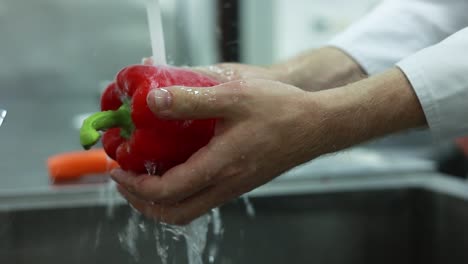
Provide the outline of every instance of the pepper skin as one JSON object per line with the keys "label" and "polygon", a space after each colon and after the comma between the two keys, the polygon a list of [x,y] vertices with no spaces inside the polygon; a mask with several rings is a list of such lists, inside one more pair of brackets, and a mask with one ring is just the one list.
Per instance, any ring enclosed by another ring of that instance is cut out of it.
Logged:
{"label": "pepper skin", "polygon": [[101,98],[101,111],[92,115],[85,120],[80,131],[80,140],[83,147],[88,149],[98,142],[102,134],[97,131],[104,131],[102,138],[102,144],[108,156],[117,161],[122,169],[140,174],[145,173],[160,175],[169,169],[184,162],[196,151],[207,144],[214,134],[215,119],[199,120],[163,120],[153,114],[146,103],[146,97],[151,90],[171,86],[208,87],[219,84],[210,78],[187,69],[167,66],[137,65],[131,65],[121,70],[116,76],[116,80],[107,87]]}

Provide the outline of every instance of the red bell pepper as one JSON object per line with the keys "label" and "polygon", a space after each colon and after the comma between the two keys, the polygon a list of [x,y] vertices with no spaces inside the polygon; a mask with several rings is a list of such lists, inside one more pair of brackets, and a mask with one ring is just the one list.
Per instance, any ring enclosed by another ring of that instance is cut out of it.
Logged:
{"label": "red bell pepper", "polygon": [[122,169],[138,173],[162,174],[172,167],[184,162],[196,151],[207,144],[213,135],[216,120],[212,119],[206,120],[164,120],[159,118],[152,113],[147,104],[146,97],[151,90],[174,85],[196,87],[208,87],[218,84],[214,80],[202,75],[186,69],[166,66],[132,65],[121,70],[116,76],[116,80],[107,87],[101,98],[101,111],[92,115],[85,120],[80,131],[80,139],[82,146],[87,150],[99,141],[101,134],[97,131],[105,131],[102,137],[102,144],[108,156],[118,162]]}

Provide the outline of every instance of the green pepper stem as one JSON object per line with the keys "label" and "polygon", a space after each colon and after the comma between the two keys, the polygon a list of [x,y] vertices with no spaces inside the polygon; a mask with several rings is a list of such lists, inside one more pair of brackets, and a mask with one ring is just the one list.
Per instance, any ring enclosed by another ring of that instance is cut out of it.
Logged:
{"label": "green pepper stem", "polygon": [[133,128],[133,124],[131,119],[130,108],[129,104],[124,103],[120,108],[114,111],[111,110],[107,111],[98,112],[93,114],[84,120],[82,126],[80,130],[80,142],[84,149],[89,149],[98,142],[101,136],[99,132],[110,128],[119,127],[121,128],[121,137],[129,138],[132,132]]}

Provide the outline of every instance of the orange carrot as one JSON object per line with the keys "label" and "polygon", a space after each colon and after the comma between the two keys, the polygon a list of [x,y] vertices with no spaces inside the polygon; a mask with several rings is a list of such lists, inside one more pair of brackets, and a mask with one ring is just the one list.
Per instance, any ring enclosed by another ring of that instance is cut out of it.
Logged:
{"label": "orange carrot", "polygon": [[92,174],[104,174],[109,172],[114,168],[118,167],[117,163],[109,158],[103,149],[94,149],[92,150],[63,153],[52,156],[48,158],[47,163],[50,178],[54,181],[61,181],[74,180],[78,179],[82,176]]}

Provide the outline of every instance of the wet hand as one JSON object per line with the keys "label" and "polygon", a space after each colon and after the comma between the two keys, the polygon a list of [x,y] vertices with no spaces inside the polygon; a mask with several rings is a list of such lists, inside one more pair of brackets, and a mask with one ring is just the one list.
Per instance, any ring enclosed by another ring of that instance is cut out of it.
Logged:
{"label": "wet hand", "polygon": [[191,69],[198,72],[211,77],[216,80],[220,82],[227,82],[236,80],[249,79],[260,79],[285,82],[285,74],[277,67],[273,65],[271,66],[265,67],[236,63],[223,63],[204,67],[196,67]]}
{"label": "wet hand", "polygon": [[320,103],[316,102],[311,94],[289,85],[274,81],[252,79],[232,81],[210,88],[170,87],[153,91],[148,96],[148,105],[157,116],[167,119],[196,119],[219,118],[215,131],[215,135],[208,144],[193,155],[184,163],[171,169],[161,176],[137,175],[119,170],[115,170],[111,173],[113,179],[119,184],[118,189],[131,205],[146,216],[173,224],[185,224],[210,210],[227,202],[269,181],[289,169],[313,158],[320,154],[321,138],[323,131]]}
{"label": "wet hand", "polygon": [[[221,63],[213,65],[198,67],[193,67],[189,69],[200,73],[210,77],[221,83],[245,79],[261,79],[286,82],[286,74],[283,68],[279,65],[273,65],[264,67],[245,64],[237,63]],[[142,64],[147,65],[153,65],[154,63],[152,57],[142,58]]]}

